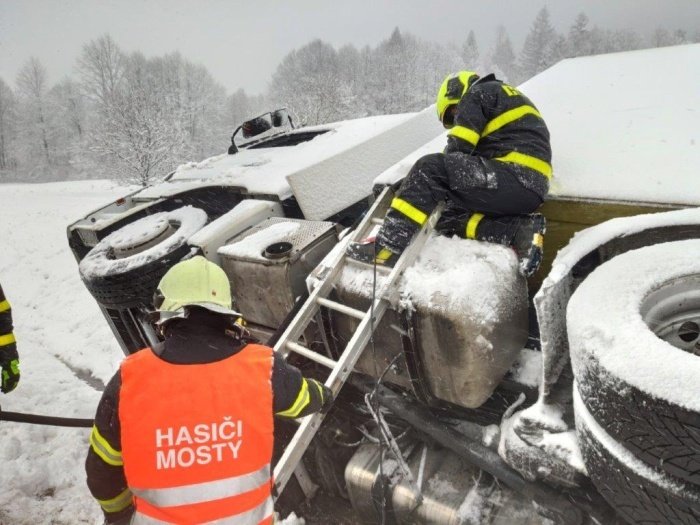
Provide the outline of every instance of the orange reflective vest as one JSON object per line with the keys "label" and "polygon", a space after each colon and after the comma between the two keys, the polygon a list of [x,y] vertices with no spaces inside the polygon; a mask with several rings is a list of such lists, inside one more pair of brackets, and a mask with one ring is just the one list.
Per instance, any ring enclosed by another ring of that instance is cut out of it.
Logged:
{"label": "orange reflective vest", "polygon": [[160,523],[199,524],[211,522],[240,525],[272,524],[273,507],[271,492],[272,479],[270,464],[273,446],[273,412],[271,379],[273,358],[272,349],[259,345],[248,345],[239,352],[221,361],[203,364],[171,364],[159,358],[148,348],[126,357],[121,366],[121,386],[119,404],[123,463],[127,482],[133,494],[136,511],[133,523]]}

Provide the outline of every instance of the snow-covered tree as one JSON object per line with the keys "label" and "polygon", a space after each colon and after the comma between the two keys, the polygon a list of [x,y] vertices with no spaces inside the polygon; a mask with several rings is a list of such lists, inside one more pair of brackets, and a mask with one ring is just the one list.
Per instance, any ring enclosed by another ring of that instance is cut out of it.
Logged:
{"label": "snow-covered tree", "polygon": [[523,74],[525,79],[529,78],[542,71],[553,64],[552,59],[554,55],[552,48],[555,43],[556,32],[551,24],[547,8],[543,7],[538,13],[532,26],[525,40],[524,46],[521,55],[521,65]]}
{"label": "snow-covered tree", "polygon": [[516,60],[511,41],[504,26],[500,25],[497,29],[497,34],[494,49],[491,57],[491,61],[495,67],[499,70],[503,80],[516,84],[518,80],[517,75]]}
{"label": "snow-covered tree", "polygon": [[0,172],[16,167],[16,161],[13,150],[15,140],[16,128],[16,99],[10,87],[0,77]]}
{"label": "snow-covered tree", "polygon": [[615,52],[622,51],[627,51],[639,49],[642,45],[641,40],[635,31],[622,29],[624,30],[620,30],[614,31],[611,36],[612,41],[611,46]]}
{"label": "snow-covered tree", "polygon": [[301,123],[312,124],[327,122],[348,116],[346,104],[349,97],[349,89],[340,78],[337,52],[332,46],[320,40],[315,40],[305,46],[286,55],[273,75],[270,95],[278,104],[287,106],[296,114]]}
{"label": "snow-covered tree", "polygon": [[479,58],[479,53],[478,44],[473,30],[470,30],[466,39],[461,48],[461,56],[464,65],[461,69],[465,68],[470,70],[474,70],[478,68],[477,66]]}
{"label": "snow-covered tree", "polygon": [[592,54],[591,32],[588,26],[589,20],[585,13],[581,12],[577,16],[573,24],[569,30],[567,42],[567,56],[572,57],[587,56]]}
{"label": "snow-covered tree", "polygon": [[87,129],[87,102],[78,84],[67,77],[49,90],[48,97],[52,111],[52,133],[54,149],[54,164],[59,164],[65,167],[71,166],[76,171],[82,171],[84,156],[84,140]]}
{"label": "snow-covered tree", "polygon": [[49,127],[47,102],[48,82],[46,69],[37,58],[31,57],[19,71],[16,82],[21,104],[21,120],[22,144],[28,157],[40,156],[43,160],[43,166],[51,165],[52,156],[49,137],[50,133]]}

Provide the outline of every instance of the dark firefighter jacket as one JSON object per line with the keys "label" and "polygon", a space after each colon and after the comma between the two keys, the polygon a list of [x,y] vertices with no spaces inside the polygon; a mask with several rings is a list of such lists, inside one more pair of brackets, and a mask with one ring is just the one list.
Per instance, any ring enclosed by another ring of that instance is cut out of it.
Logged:
{"label": "dark firefighter jacket", "polygon": [[[13,324],[11,307],[5,296],[1,286],[0,287],[0,366],[3,370],[4,377],[2,378],[3,392],[7,392],[15,387],[19,378],[19,372],[17,367],[18,361],[18,355],[15,337],[13,331]],[[15,371],[9,378],[7,375],[9,370]]]}
{"label": "dark firefighter jacket", "polygon": [[[133,511],[132,497],[127,485],[121,458],[121,437],[119,417],[119,397],[121,385],[121,378],[119,370],[109,382],[103,394],[97,409],[86,463],[87,483],[92,494],[100,503],[109,524],[128,517]],[[249,338],[235,338],[225,332],[222,317],[194,307],[187,320],[173,320],[167,329],[165,342],[160,357],[169,362],[183,365],[218,361],[236,353],[253,340]],[[301,417],[326,407],[331,400],[330,390],[315,380],[304,378],[299,370],[275,354],[272,372],[273,410],[277,416],[289,418]],[[241,395],[232,384],[231,395]],[[205,381],[208,379],[193,376],[191,381]]]}
{"label": "dark firefighter jacket", "polygon": [[13,334],[13,327],[11,307],[5,296],[0,284],[0,352],[8,352],[13,354],[16,359],[16,347],[15,338]]}
{"label": "dark firefighter jacket", "polygon": [[490,74],[478,80],[471,86],[458,103],[454,126],[448,133],[448,143],[445,153],[460,152],[509,163],[517,167],[517,175],[520,182],[527,188],[535,192],[543,199],[547,193],[552,172],[550,140],[548,129],[538,110],[530,100],[518,90],[496,79],[494,75]]}

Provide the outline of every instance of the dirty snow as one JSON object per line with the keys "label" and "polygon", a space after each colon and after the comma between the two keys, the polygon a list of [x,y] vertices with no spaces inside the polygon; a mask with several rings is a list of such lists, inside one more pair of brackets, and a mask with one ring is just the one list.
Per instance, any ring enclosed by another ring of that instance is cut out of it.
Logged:
{"label": "dirty snow", "polygon": [[537,387],[540,382],[542,374],[542,352],[527,348],[523,348],[517,358],[511,369],[510,375],[513,380],[524,385],[532,387]]}
{"label": "dirty snow", "polygon": [[254,259],[259,260],[270,261],[262,255],[264,251],[271,244],[284,241],[288,241],[293,234],[301,227],[299,222],[284,221],[269,226],[246,237],[241,240],[221,247],[218,251],[219,255],[229,257]]}
{"label": "dirty snow", "polygon": [[[81,275],[86,279],[101,276],[127,272],[163,257],[182,243],[206,224],[207,216],[203,210],[188,206],[173,211],[157,213],[143,218],[125,226],[109,235],[99,242],[86,256],[79,265]],[[161,230],[169,222],[177,223],[176,229],[170,237],[150,248],[134,255],[119,259],[111,259],[107,256],[114,248],[134,246],[147,240],[152,237],[152,233]]]}
{"label": "dirty snow", "polygon": [[[700,411],[700,359],[693,354],[675,348],[655,335],[642,318],[640,306],[645,297],[662,284],[687,275],[700,275],[700,240],[693,239],[660,244],[631,251],[616,257],[597,268],[578,288],[569,302],[567,313],[567,325],[572,363],[577,378],[593,356],[606,371],[655,397],[664,399],[692,411]],[[629,372],[632,365],[635,373]]]}

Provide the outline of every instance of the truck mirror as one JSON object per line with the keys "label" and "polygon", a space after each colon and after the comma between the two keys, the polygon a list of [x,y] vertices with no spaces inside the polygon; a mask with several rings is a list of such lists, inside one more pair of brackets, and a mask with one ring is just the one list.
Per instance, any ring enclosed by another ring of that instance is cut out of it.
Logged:
{"label": "truck mirror", "polygon": [[272,125],[275,127],[280,127],[288,123],[289,119],[288,113],[287,113],[286,109],[278,109],[272,113]]}
{"label": "truck mirror", "polygon": [[269,114],[267,114],[244,122],[242,126],[242,132],[243,138],[250,138],[261,134],[271,129],[273,125],[272,120]]}

